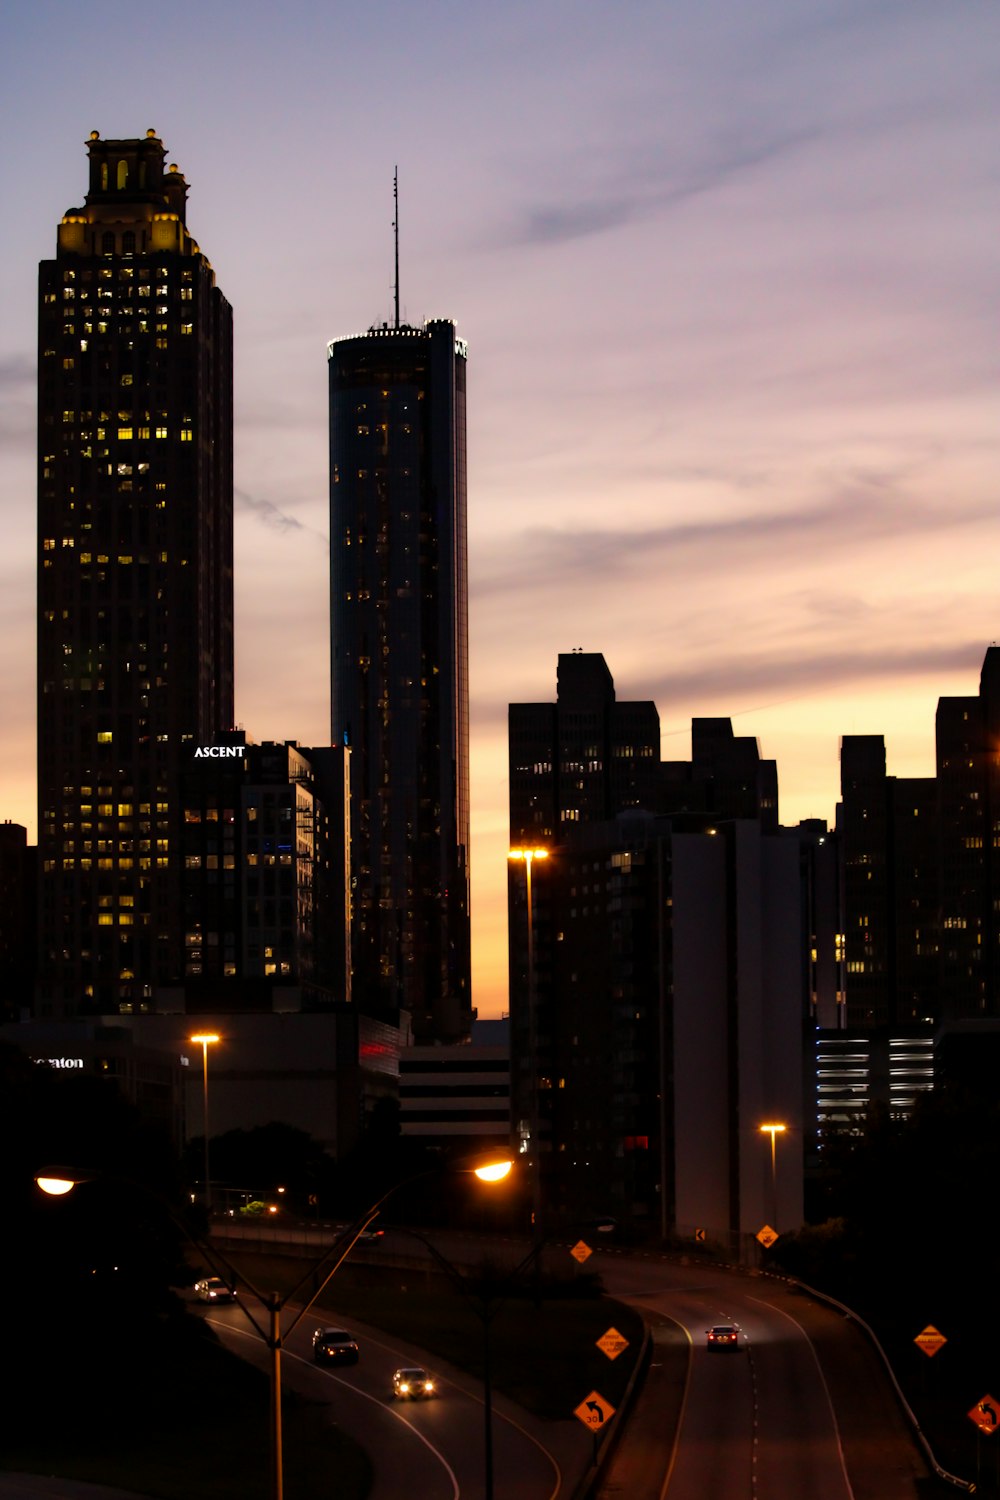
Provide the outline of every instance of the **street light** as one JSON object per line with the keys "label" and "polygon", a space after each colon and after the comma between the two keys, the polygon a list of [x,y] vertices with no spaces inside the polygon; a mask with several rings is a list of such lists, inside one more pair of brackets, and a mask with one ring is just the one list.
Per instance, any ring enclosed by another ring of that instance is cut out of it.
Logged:
{"label": "street light", "polygon": [[772,1227],[777,1231],[777,1218],[778,1214],[777,1205],[776,1154],[776,1139],[778,1135],[786,1133],[787,1127],[784,1123],[765,1123],[758,1126],[760,1133],[770,1134],[771,1157],[772,1216],[774,1221]]}
{"label": "street light", "polygon": [[[482,1324],[483,1338],[482,1346],[484,1433],[484,1500],[494,1500],[493,1410],[492,1393],[492,1355],[490,1337],[492,1321],[517,1279],[533,1260],[536,1264],[541,1245],[537,1242],[528,1254],[493,1290],[484,1279],[478,1293],[471,1291],[466,1278],[458,1270],[425,1235],[416,1230],[394,1226],[393,1233],[402,1233],[421,1241],[442,1270],[472,1304]],[[508,1162],[476,1170],[476,1175],[486,1182],[500,1180],[508,1175],[512,1164]]]}
{"label": "street light", "polygon": [[208,1080],[208,1045],[220,1042],[220,1035],[212,1033],[199,1033],[190,1038],[190,1042],[202,1045],[203,1057],[203,1105],[205,1204],[206,1212],[211,1213],[211,1192],[209,1166]]}
{"label": "street light", "polygon": [[[534,920],[532,890],[532,868],[534,861],[549,859],[549,851],[545,848],[514,847],[507,852],[509,860],[523,863],[525,868],[527,919],[528,1045],[530,1076],[529,1111],[529,1128],[533,1161],[532,1184],[532,1218],[533,1234],[537,1238],[540,1232],[541,1214],[541,1185],[540,1130],[537,1043],[536,982],[534,954]],[[536,1268],[540,1264],[536,1258]]]}
{"label": "street light", "polygon": [[[271,1458],[271,1500],[283,1500],[283,1461],[281,1407],[281,1349],[284,1342],[320,1296],[353,1247],[393,1194],[401,1187],[437,1172],[422,1172],[393,1185],[308,1268],[295,1286],[283,1296],[258,1289],[244,1271],[238,1270],[220,1249],[195,1235],[167,1201],[140,1182],[106,1177],[138,1190],[159,1203],[182,1233],[200,1252],[216,1275],[224,1270],[234,1288],[239,1282],[268,1313],[266,1330],[240,1297],[237,1302],[269,1350]],[[79,1185],[101,1179],[103,1174],[51,1168],[35,1176],[36,1185],[49,1195],[63,1196]],[[506,1178],[513,1165],[509,1158],[493,1153],[473,1161],[451,1163],[449,1169],[472,1174],[489,1184]],[[317,1283],[306,1301],[299,1307],[283,1333],[280,1314],[299,1296],[310,1281]]]}

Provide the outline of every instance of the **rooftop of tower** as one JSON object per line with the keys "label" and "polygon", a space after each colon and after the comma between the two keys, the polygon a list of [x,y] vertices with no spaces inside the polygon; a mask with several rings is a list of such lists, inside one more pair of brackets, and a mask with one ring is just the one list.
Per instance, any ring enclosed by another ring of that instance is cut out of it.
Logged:
{"label": "rooftop of tower", "polygon": [[[426,320],[421,327],[407,323],[397,325],[385,321],[379,324],[373,324],[365,332],[344,335],[329,341],[327,346],[328,356],[332,356],[334,351],[338,346],[348,343],[371,338],[385,339],[427,337],[436,325],[445,324],[455,327],[454,319],[442,317],[434,317]],[[467,341],[456,336],[455,341],[455,353],[467,358],[468,347]]]}

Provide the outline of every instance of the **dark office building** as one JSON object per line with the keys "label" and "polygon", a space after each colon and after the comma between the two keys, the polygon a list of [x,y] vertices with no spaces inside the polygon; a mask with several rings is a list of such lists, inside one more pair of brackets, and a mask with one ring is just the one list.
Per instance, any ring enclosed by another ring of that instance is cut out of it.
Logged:
{"label": "dark office building", "polygon": [[190,1014],[208,1011],[292,1011],[325,1009],[350,999],[347,923],[346,827],[347,823],[347,752],[343,749],[299,747],[295,742],[249,744],[240,730],[191,751],[181,778],[184,927],[184,978],[175,996],[163,994],[159,1008],[184,1009]]}
{"label": "dark office building", "polygon": [[541,1172],[541,1210],[549,1228],[608,1213],[654,1231],[692,1235],[698,1227],[735,1248],[773,1215],[767,1144],[756,1129],[765,1119],[781,1119],[791,1127],[778,1172],[780,1226],[800,1223],[804,1035],[807,1013],[805,923],[800,854],[795,838],[770,836],[756,820],[716,823],[709,816],[658,817],[636,810],[612,820],[572,826],[534,871],[532,963],[529,969],[525,947],[526,891],[522,872],[514,870],[511,933],[512,1112],[516,1146],[532,1156],[536,1128]]}
{"label": "dark office building", "polygon": [[434,320],[422,328],[385,326],[330,344],[332,711],[332,741],[352,749],[352,945],[354,998],[362,1010],[389,1018],[409,1011],[417,1042],[454,1041],[468,1035],[470,1022],[468,697],[465,348],[450,320]]}
{"label": "dark office building", "polygon": [[939,1014],[939,867],[938,788],[933,778],[897,778],[887,774],[884,739],[874,735],[847,735],[841,741],[841,797],[837,825],[842,848],[846,1005],[843,1020],[848,1028],[897,1028],[928,1022]]}
{"label": "dark office building", "polygon": [[512,843],[545,845],[562,836],[566,824],[597,821],[634,807],[656,810],[659,800],[660,725],[655,704],[650,701],[618,702],[612,677],[602,654],[579,652],[558,655],[556,703],[515,703],[509,705],[510,834]]}
{"label": "dark office building", "polygon": [[27,829],[6,819],[0,826],[0,1022],[16,1020],[28,1016],[32,1010],[37,950],[36,913],[37,849],[27,844]]}
{"label": "dark office building", "polygon": [[666,813],[709,812],[719,819],[746,818],[757,820],[770,832],[778,828],[778,783],[776,761],[761,758],[756,736],[735,736],[729,718],[693,718],[691,734],[692,754],[690,762],[665,762],[660,769],[659,809]]}
{"label": "dark office building", "polygon": [[58,227],[56,258],[41,263],[39,296],[38,615],[39,854],[41,869],[39,1014],[44,1017],[92,1013],[141,1013],[151,1007],[156,989],[183,974],[178,779],[181,754],[233,720],[232,487],[232,336],[230,308],[216,285],[213,269],[186,228],[187,184],[175,166],[164,172],[165,147],[151,130],[144,139],[89,140],[90,185],[82,206],[67,210]]}
{"label": "dark office building", "polygon": [[[769,1157],[752,1125],[770,1117],[798,1123],[803,1115],[802,1043],[816,974],[807,963],[807,934],[828,931],[832,960],[834,923],[810,908],[832,890],[819,828],[778,831],[775,763],[761,760],[756,740],[734,737],[729,719],[695,720],[692,762],[660,764],[658,714],[652,701],[619,702],[603,655],[578,652],[559,656],[556,704],[510,704],[510,834],[512,844],[546,849],[548,858],[511,861],[509,909],[512,1122],[516,1148],[541,1165],[540,1211],[549,1223],[569,1224],[607,1212],[663,1232],[701,1228],[735,1243],[771,1215]],[[784,1155],[778,1183],[782,1224],[801,1218],[801,1130]]]}
{"label": "dark office building", "polygon": [[474,1021],[470,1041],[449,1046],[411,1046],[399,1050],[399,1097],[401,1133],[460,1155],[492,1148],[508,1148],[510,1139],[510,1061],[509,1028],[506,1020]]}
{"label": "dark office building", "polygon": [[1000,1016],[1000,767],[996,748],[1000,742],[1000,648],[991,645],[983,659],[979,696],[940,698],[936,722],[936,747],[940,832],[941,985],[940,1014],[944,1020],[973,1019]]}
{"label": "dark office building", "polygon": [[778,798],[776,762],[762,759],[755,737],[735,736],[729,718],[697,718],[692,721],[692,760],[660,763],[660,720],[655,704],[650,700],[618,701],[610,671],[602,654],[577,651],[558,655],[556,703],[511,703],[509,710],[511,841],[544,845],[563,834],[567,825],[613,817],[632,808],[665,814],[708,813],[718,818],[756,818],[771,831],[777,828]]}

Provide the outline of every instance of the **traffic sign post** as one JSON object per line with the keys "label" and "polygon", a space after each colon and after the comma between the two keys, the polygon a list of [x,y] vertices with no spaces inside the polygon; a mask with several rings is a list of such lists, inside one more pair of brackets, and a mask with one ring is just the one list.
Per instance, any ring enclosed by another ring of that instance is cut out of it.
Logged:
{"label": "traffic sign post", "polygon": [[770,1249],[780,1236],[770,1225],[766,1224],[757,1232],[756,1239],[765,1249]]}
{"label": "traffic sign post", "polygon": [[932,1325],[928,1325],[914,1338],[914,1343],[929,1357],[933,1357],[943,1346],[947,1342],[947,1338]]}
{"label": "traffic sign post", "polygon": [[629,1345],[628,1339],[612,1326],[596,1341],[596,1345],[606,1356],[609,1360],[613,1360],[620,1356]]}
{"label": "traffic sign post", "polygon": [[571,1249],[569,1253],[581,1265],[590,1257],[593,1252],[589,1246],[581,1239]]}
{"label": "traffic sign post", "polygon": [[991,1395],[985,1395],[967,1414],[969,1419],[973,1421],[979,1430],[988,1435],[995,1433],[1000,1422],[1000,1405]]}
{"label": "traffic sign post", "polygon": [[[977,1484],[980,1479],[982,1436],[992,1436],[1000,1425],[1000,1404],[991,1395],[987,1394],[977,1402],[967,1415],[977,1428],[977,1451],[976,1456]],[[998,1473],[1000,1476],[1000,1447],[996,1448]]]}
{"label": "traffic sign post", "polygon": [[602,1431],[616,1409],[594,1389],[574,1410],[574,1415],[589,1429],[596,1434]]}

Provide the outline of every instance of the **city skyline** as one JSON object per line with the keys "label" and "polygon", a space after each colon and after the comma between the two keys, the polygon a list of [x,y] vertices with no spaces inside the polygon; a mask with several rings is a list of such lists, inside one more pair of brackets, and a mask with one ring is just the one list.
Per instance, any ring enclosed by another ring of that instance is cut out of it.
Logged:
{"label": "city skyline", "polygon": [[485,1015],[505,1007],[506,703],[546,698],[559,651],[604,652],[622,698],[654,700],[662,716],[664,758],[683,758],[693,715],[726,715],[778,762],[782,821],[833,814],[841,733],[885,733],[891,774],[930,772],[936,698],[973,692],[983,651],[997,633],[997,386],[994,249],[1000,217],[993,150],[999,106],[994,80],[1000,17],[974,5],[827,5],[803,20],[784,4],[711,4],[697,16],[667,17],[642,4],[604,13],[565,4],[409,11],[383,1],[355,18],[219,5],[207,16],[184,3],[155,18],[112,5],[98,49],[84,16],[50,2],[6,21],[8,133],[27,143],[7,156],[9,241],[2,268],[5,545],[0,574],[6,760],[0,814],[34,826],[35,266],[53,253],[53,222],[78,196],[83,147],[90,130],[130,138],[154,127],[192,185],[188,224],[209,253],[236,316],[237,718],[253,736],[321,744],[328,735],[325,344],[392,315],[392,166],[399,163],[403,317],[453,317],[469,342],[473,1001]]}

